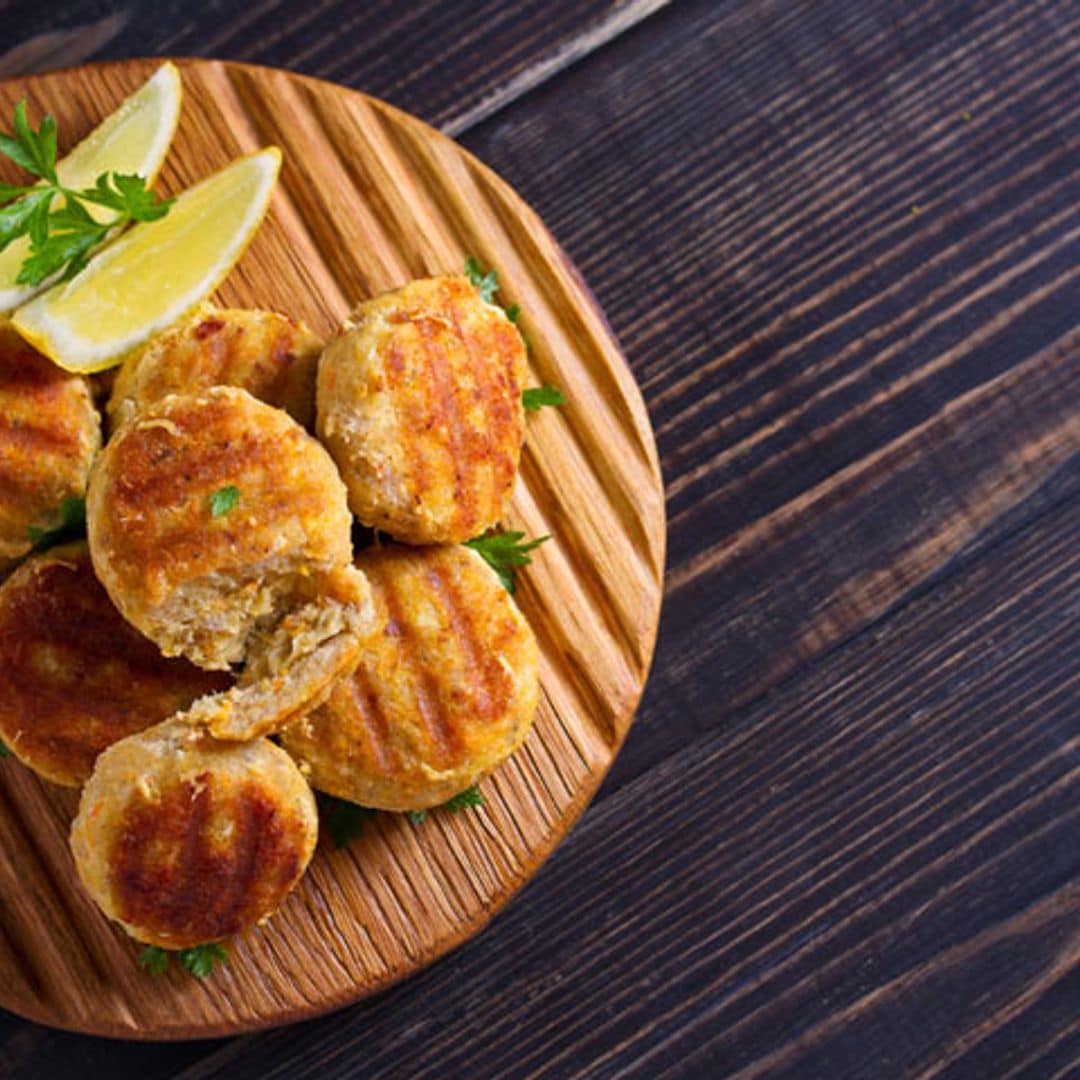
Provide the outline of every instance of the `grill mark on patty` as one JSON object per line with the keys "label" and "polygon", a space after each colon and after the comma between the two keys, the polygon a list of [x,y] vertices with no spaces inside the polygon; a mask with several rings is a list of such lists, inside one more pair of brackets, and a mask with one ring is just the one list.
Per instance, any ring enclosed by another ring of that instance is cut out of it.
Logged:
{"label": "grill mark on patty", "polygon": [[468,707],[486,720],[496,713],[505,698],[505,672],[487,653],[472,618],[472,609],[463,599],[459,590],[445,567],[434,561],[424,576],[440,600],[443,612],[459,647],[462,664],[465,672],[469,700]]}
{"label": "grill mark on patty", "polygon": [[185,931],[190,928],[194,917],[199,910],[208,879],[205,841],[213,807],[208,772],[198,774],[194,784],[188,782],[181,786],[189,797],[189,806],[181,812],[187,818],[180,850],[181,854],[170,884],[166,885],[159,911],[165,927],[173,927]]}
{"label": "grill mark on patty", "polygon": [[[254,784],[243,785],[224,803],[220,793],[214,794],[212,773],[203,771],[193,782],[178,783],[155,802],[141,800],[129,804],[119,824],[120,836],[110,864],[110,880],[119,916],[125,923],[163,936],[209,942],[234,933],[280,901],[299,873],[298,835],[284,826],[275,802]],[[233,823],[233,832],[222,847],[215,850],[211,828],[215,810]],[[177,856],[173,861],[162,860],[160,847]]]}
{"label": "grill mark on patty", "polygon": [[[520,395],[514,360],[515,351],[521,347],[517,331],[511,326],[506,327],[514,337],[510,338],[499,323],[483,322],[484,339],[478,343],[475,335],[465,333],[461,326],[462,303],[450,303],[449,309],[455,328],[464,345],[470,368],[476,375],[483,401],[486,430],[479,433],[483,446],[483,456],[489,467],[486,476],[490,485],[489,503],[500,504],[513,480],[516,469],[516,451],[521,445],[523,430],[516,421],[519,407],[514,399]],[[475,469],[473,481],[474,491],[480,484]],[[476,514],[467,521],[471,529],[476,523]],[[479,454],[471,460],[478,460]]]}
{"label": "grill mark on patty", "polygon": [[418,708],[426,729],[435,746],[438,758],[443,762],[448,762],[460,755],[463,749],[460,733],[448,722],[444,713],[437,683],[418,654],[419,637],[403,614],[399,597],[392,583],[392,576],[376,571],[375,578],[382,592],[388,615],[386,634],[395,640],[405,667],[410,673],[417,698]]}
{"label": "grill mark on patty", "polygon": [[[398,480],[404,502],[410,503],[428,490],[429,484],[426,459],[418,432],[414,430],[414,418],[411,414],[415,403],[408,387],[408,366],[406,362],[406,349],[399,332],[393,332],[382,369],[382,374],[393,410],[396,424],[395,443],[400,449],[400,476]],[[383,477],[376,475],[375,480],[382,481]]]}
{"label": "grill mark on patty", "polygon": [[463,453],[462,419],[459,407],[460,389],[452,361],[452,344],[446,347],[441,340],[443,327],[430,319],[418,319],[415,324],[422,343],[423,371],[428,380],[429,391],[425,401],[426,411],[431,419],[433,427],[441,421],[445,428],[445,437],[431,441],[432,446],[449,465],[454,477],[454,495],[455,517],[461,517],[463,513],[475,513],[475,492],[466,468],[472,464],[470,457]]}
{"label": "grill mark on patty", "polygon": [[228,882],[219,899],[207,916],[207,928],[213,937],[227,936],[239,930],[245,922],[245,914],[252,909],[252,902],[258,897],[258,890],[253,889],[260,861],[262,840],[277,811],[253,785],[245,785],[235,796],[232,802],[233,833],[229,840],[229,849],[232,855],[232,867]]}
{"label": "grill mark on patty", "polygon": [[[489,475],[494,473],[496,456],[492,452],[492,445],[498,445],[502,435],[501,427],[493,435],[488,431],[474,433],[470,426],[470,442],[481,444],[471,446],[469,456],[472,468],[469,480],[470,501],[468,505],[457,504],[458,512],[455,516],[454,531],[473,531],[478,525],[477,499],[481,476],[485,472],[478,462],[487,462]],[[484,417],[489,422],[495,419],[492,410],[499,397],[489,377],[489,363],[485,349],[478,358],[475,353],[473,336],[462,329],[460,307],[451,296],[446,306],[456,334],[461,343],[478,392],[482,398]],[[467,416],[464,387],[460,385],[454,387],[455,396],[452,407],[462,417]]]}
{"label": "grill mark on patty", "polygon": [[[158,509],[177,506],[200,496],[209,496],[223,484],[240,480],[248,473],[257,471],[272,475],[272,467],[286,452],[291,456],[294,450],[283,451],[281,443],[301,433],[290,431],[238,431],[234,437],[226,437],[226,433],[215,443],[200,442],[195,434],[182,449],[173,435],[161,427],[129,428],[112,464],[116,509],[138,511],[148,506]],[[213,420],[208,416],[205,429],[213,429]],[[176,457],[183,453],[183,466],[177,466]]]}
{"label": "grill mark on patty", "polygon": [[[83,445],[83,432],[73,424],[62,427],[54,423],[50,425],[16,417],[7,412],[0,411],[0,461],[6,459],[14,450],[31,455],[46,452],[65,457],[77,454]],[[43,412],[48,415],[49,402],[41,402]]]}
{"label": "grill mark on patty", "polygon": [[346,686],[351,705],[367,739],[370,750],[379,769],[388,774],[400,768],[400,761],[391,741],[390,727],[369,674],[362,659],[352,677],[347,680]]}

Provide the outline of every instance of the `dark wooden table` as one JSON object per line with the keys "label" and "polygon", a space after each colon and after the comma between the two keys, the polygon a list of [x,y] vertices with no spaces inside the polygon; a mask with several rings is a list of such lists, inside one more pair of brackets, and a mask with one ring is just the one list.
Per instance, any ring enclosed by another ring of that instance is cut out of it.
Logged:
{"label": "dark wooden table", "polygon": [[654,672],[632,735],[591,811],[531,886],[480,938],[398,989],[324,1020],[237,1041],[163,1045],[116,1044],[48,1031],[6,1015],[0,1018],[0,1075],[9,1079],[551,1076],[1058,1077],[1080,1068],[1080,836],[1077,819],[1080,328],[1080,5],[1056,0],[981,3],[878,0],[399,2],[13,0],[4,4],[2,77],[97,59],[144,55],[213,55],[296,68],[379,95],[443,127],[509,179],[542,214],[592,284],[627,352],[649,405],[665,467],[670,525],[667,597]]}

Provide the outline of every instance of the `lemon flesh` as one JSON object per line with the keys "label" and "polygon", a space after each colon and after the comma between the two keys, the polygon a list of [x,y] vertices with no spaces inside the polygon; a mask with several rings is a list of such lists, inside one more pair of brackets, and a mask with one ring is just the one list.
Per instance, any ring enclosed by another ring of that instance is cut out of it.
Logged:
{"label": "lemon flesh", "polygon": [[281,154],[275,146],[238,160],[180,195],[165,218],[135,225],[92,259],[87,267],[71,281],[57,285],[14,312],[13,325],[25,339],[67,371],[88,373],[116,365],[133,349],[198,306],[217,287],[242,255],[265,215],[280,166]]}
{"label": "lemon flesh", "polygon": [[[141,175],[151,183],[162,165],[177,126],[182,97],[180,76],[174,64],[166,63],[138,90],[130,96],[64,158],[57,163],[57,176],[63,186],[76,190],[92,187],[99,175],[108,172]],[[48,287],[48,281],[35,286],[17,284],[16,277],[29,253],[30,239],[24,236],[17,239],[0,253],[0,311],[9,311]],[[103,207],[87,206],[88,210],[101,222],[115,217],[115,213]]]}

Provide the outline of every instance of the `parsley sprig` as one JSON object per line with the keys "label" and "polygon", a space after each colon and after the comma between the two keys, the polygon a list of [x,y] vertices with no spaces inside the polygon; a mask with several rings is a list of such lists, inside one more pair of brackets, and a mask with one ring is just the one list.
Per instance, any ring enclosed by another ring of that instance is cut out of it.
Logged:
{"label": "parsley sprig", "polygon": [[490,531],[481,536],[465,542],[465,546],[478,552],[481,556],[495,571],[504,587],[512,594],[515,590],[515,580],[514,575],[517,568],[530,565],[532,561],[529,553],[551,538],[547,535],[524,543],[525,532],[515,531],[496,532]]}
{"label": "parsley sprig", "polygon": [[86,535],[86,503],[84,498],[76,496],[68,496],[61,501],[58,511],[59,523],[51,529],[44,529],[32,525],[28,527],[28,536],[34,547],[34,552],[40,552],[67,541],[81,538]]}
{"label": "parsley sprig", "polygon": [[0,740],[0,759],[6,758],[12,756],[10,749]]}
{"label": "parsley sprig", "polygon": [[[60,280],[69,280],[85,267],[93,250],[114,230],[120,230],[133,221],[153,221],[166,215],[173,200],[159,200],[140,176],[111,172],[100,175],[92,187],[77,192],[61,184],[57,174],[57,130],[54,116],[47,114],[36,131],[29,125],[25,97],[14,107],[14,134],[0,134],[0,152],[40,179],[31,187],[0,183],[0,252],[20,236],[29,236],[30,248],[17,276],[16,283],[35,286],[57,275]],[[105,221],[99,221],[87,210],[87,203],[114,211]]]}
{"label": "parsley sprig", "polygon": [[319,797],[322,820],[334,841],[335,847],[339,849],[346,847],[361,836],[364,831],[365,824],[377,814],[376,810],[333,797],[324,795]]}
{"label": "parsley sprig", "polygon": [[469,256],[465,261],[464,270],[472,284],[478,288],[482,299],[489,303],[494,303],[494,294],[499,290],[498,275],[495,269],[485,271],[479,261],[474,256]]}
{"label": "parsley sprig", "polygon": [[[457,813],[466,808],[479,807],[484,805],[484,797],[475,784],[452,797],[444,803],[440,805],[439,809],[446,809],[453,813]],[[411,810],[406,813],[410,821],[414,824],[418,824],[424,821],[427,815],[427,811],[421,810]]]}
{"label": "parsley sprig", "polygon": [[210,498],[210,506],[211,516],[215,518],[225,515],[237,507],[240,501],[241,494],[239,488],[234,485],[227,485],[215,491]]}
{"label": "parsley sprig", "polygon": [[556,387],[546,385],[538,387],[525,389],[522,393],[522,401],[524,408],[528,411],[535,412],[546,406],[556,407],[565,404],[566,399],[563,393]]}
{"label": "parsley sprig", "polygon": [[453,813],[457,813],[464,809],[484,806],[484,797],[475,784],[444,802],[441,808],[446,809]]}
{"label": "parsley sprig", "polygon": [[146,946],[139,952],[138,965],[154,974],[163,974],[169,969],[171,959],[174,955],[181,965],[193,975],[201,979],[208,977],[218,964],[228,964],[228,954],[226,948],[220,942],[201,944],[190,948],[173,951],[154,946]]}

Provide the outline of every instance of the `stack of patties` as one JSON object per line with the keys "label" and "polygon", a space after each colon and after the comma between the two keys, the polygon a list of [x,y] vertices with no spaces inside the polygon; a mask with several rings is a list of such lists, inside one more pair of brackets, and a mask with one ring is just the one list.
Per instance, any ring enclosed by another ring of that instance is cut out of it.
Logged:
{"label": "stack of patties", "polygon": [[[28,554],[34,537],[63,523],[58,507],[86,492],[88,540],[30,555],[0,587],[0,737],[19,759],[51,781],[84,787],[71,838],[79,875],[96,903],[140,942],[180,949],[228,937],[272,914],[300,879],[316,847],[317,815],[311,787],[367,807],[415,812],[439,805],[496,768],[525,740],[538,700],[537,649],[531,630],[498,577],[476,552],[459,545],[500,521],[513,488],[524,436],[525,346],[516,326],[464,276],[417,281],[360,306],[318,358],[322,344],[304,327],[277,313],[204,309],[130,358],[119,371],[108,402],[111,436],[101,451],[100,423],[86,379],[65,374],[0,326],[0,573]],[[351,517],[405,544],[376,543],[353,556]]]}
{"label": "stack of patties", "polygon": [[362,644],[357,669],[335,686],[325,704],[281,731],[281,740],[317,789],[365,806],[394,811],[419,811],[440,805],[496,768],[524,742],[538,701],[537,646],[530,627],[493,570],[475,552],[459,545],[498,523],[510,501],[524,438],[522,393],[528,368],[523,338],[501,308],[484,300],[476,286],[463,276],[441,276],[412,283],[360,305],[321,355],[317,394],[317,432],[338,465],[348,489],[350,508],[361,523],[415,547],[381,544],[362,550],[355,561],[370,581],[380,629]]}
{"label": "stack of patties", "polygon": [[[10,532],[56,525],[43,508],[56,500],[86,493],[89,541],[31,556],[0,586],[0,735],[16,757],[51,780],[85,787],[71,835],[76,867],[94,899],[141,941],[178,948],[226,937],[272,914],[302,874],[314,849],[318,821],[311,789],[289,756],[262,736],[315,706],[355,663],[361,638],[372,629],[373,607],[364,576],[352,566],[351,521],[343,484],[328,453],[285,412],[251,396],[288,390],[280,403],[303,410],[310,423],[314,388],[311,336],[285,318],[258,312],[216,312],[156,341],[116,379],[115,434],[89,467],[101,435],[86,379],[65,375],[12,336],[0,359],[5,419],[36,415],[35,439],[66,451],[50,478],[43,469]],[[20,467],[26,434],[0,441],[0,490],[10,490]],[[168,374],[182,368],[194,391],[177,394]]]}

